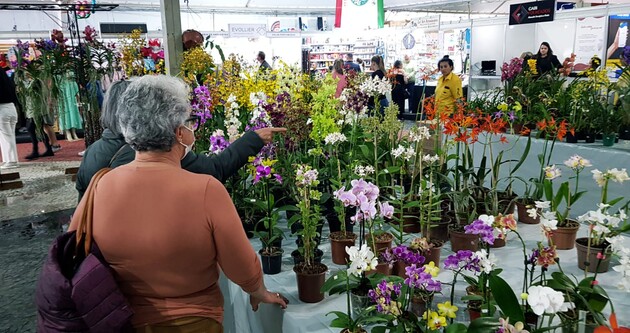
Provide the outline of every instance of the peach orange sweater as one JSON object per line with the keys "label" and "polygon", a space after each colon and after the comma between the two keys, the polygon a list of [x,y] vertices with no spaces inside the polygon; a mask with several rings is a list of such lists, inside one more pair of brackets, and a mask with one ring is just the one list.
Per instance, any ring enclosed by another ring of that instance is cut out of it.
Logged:
{"label": "peach orange sweater", "polygon": [[[235,208],[228,193],[221,183],[211,176],[191,173],[180,168],[179,161],[172,161],[165,157],[138,157],[134,162],[112,170],[101,179],[95,193],[93,236],[104,256],[115,271],[122,291],[128,298],[134,311],[133,325],[137,327],[187,316],[205,316],[222,322],[223,300],[218,283],[220,265],[227,277],[248,292],[257,290],[262,282],[262,273],[258,258],[246,236]],[[84,204],[82,200],[69,229],[76,229],[77,221]]]}

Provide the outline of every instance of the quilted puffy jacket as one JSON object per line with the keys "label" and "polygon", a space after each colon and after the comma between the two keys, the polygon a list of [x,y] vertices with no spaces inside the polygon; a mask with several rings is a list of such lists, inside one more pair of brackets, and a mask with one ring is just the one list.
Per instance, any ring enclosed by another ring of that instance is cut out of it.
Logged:
{"label": "quilted puffy jacket", "polygon": [[39,277],[36,290],[37,324],[37,332],[128,332],[133,330],[130,321],[133,314],[131,307],[117,285],[113,272],[102,256],[96,244],[92,243],[91,253],[76,267],[76,261],[73,257],[75,252],[75,231],[61,234],[53,243]]}

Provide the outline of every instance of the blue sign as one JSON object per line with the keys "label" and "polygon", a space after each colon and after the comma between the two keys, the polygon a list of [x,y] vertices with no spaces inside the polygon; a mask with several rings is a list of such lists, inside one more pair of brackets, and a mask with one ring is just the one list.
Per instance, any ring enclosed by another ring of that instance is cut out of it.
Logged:
{"label": "blue sign", "polygon": [[361,6],[365,5],[368,1],[369,0],[352,0],[352,3],[357,6]]}
{"label": "blue sign", "polygon": [[409,33],[403,37],[403,46],[407,49],[411,49],[415,46],[416,42],[415,39],[411,33]]}

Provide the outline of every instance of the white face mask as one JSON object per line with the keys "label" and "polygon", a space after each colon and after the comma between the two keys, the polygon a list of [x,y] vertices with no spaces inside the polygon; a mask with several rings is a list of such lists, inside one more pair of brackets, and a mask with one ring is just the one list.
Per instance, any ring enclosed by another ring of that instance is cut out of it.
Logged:
{"label": "white face mask", "polygon": [[181,157],[182,161],[192,150],[193,145],[194,147],[195,140],[194,135],[194,131],[186,126],[181,125],[193,133],[193,142],[189,145],[184,144],[181,140],[179,143],[185,147],[185,152],[182,158]]}

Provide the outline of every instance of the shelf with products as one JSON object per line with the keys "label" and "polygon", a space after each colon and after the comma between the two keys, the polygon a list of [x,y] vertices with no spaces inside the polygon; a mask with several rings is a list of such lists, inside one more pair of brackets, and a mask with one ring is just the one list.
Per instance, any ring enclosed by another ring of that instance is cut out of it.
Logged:
{"label": "shelf with products", "polygon": [[304,41],[303,50],[309,50],[308,59],[310,67],[324,70],[333,64],[336,59],[344,59],[347,54],[353,54],[355,63],[359,59],[363,59],[363,68],[369,68],[371,63],[370,59],[374,56],[381,53],[383,43],[379,40],[358,40],[353,43],[343,41],[338,43],[331,43],[327,38],[325,43],[314,42],[310,39]]}

